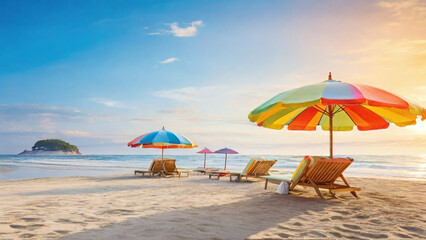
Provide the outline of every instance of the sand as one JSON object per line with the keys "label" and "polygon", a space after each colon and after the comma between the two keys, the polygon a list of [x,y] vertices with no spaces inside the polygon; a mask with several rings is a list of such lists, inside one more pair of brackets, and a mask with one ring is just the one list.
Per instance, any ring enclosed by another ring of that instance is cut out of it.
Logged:
{"label": "sand", "polygon": [[209,180],[207,176],[200,175],[187,178],[165,178],[135,177],[131,174],[110,176],[51,178],[0,181],[0,239],[53,239],[57,238],[72,239],[286,239],[334,239],[338,238],[359,239],[379,239],[426,238],[426,201],[426,182],[349,178],[350,184],[362,188],[359,201],[348,193],[338,193],[339,199],[331,199],[330,193],[324,192],[327,200],[319,199],[312,188],[299,187],[288,196],[279,195],[274,191],[277,185],[271,184],[268,190],[263,190],[263,182],[257,180],[239,183],[229,182],[227,177],[220,180]]}

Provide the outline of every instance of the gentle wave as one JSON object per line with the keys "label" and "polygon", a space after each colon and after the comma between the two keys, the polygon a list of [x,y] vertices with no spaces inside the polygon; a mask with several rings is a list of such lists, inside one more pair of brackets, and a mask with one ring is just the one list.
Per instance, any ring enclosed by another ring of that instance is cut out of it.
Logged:
{"label": "gentle wave", "polygon": [[[153,158],[158,158],[158,155],[94,155],[72,156],[45,156],[11,155],[0,155],[0,168],[4,169],[0,173],[0,179],[12,179],[42,177],[73,176],[78,176],[127,173],[132,172],[133,169],[147,169]],[[404,156],[398,155],[381,156],[367,155],[354,155],[355,162],[344,172],[349,176],[378,177],[411,178],[421,180],[426,180],[426,155],[408,155]],[[303,156],[278,155],[272,155],[268,156],[262,156],[271,159],[278,159],[277,163],[273,167],[274,171],[286,174],[291,174],[298,165]],[[175,156],[166,156],[177,159],[177,163],[179,167],[190,169],[203,166],[204,162],[204,155],[177,155]],[[232,170],[242,170],[251,157],[259,157],[252,155],[228,155],[227,169]],[[207,156],[206,167],[214,167],[223,168],[224,164],[224,155],[212,154]]]}

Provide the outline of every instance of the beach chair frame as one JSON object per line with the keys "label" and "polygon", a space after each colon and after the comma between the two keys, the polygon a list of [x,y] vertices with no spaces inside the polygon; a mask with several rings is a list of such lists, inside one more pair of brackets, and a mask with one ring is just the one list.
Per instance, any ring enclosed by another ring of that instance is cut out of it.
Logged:
{"label": "beach chair frame", "polygon": [[232,181],[232,177],[235,176],[239,179],[240,182],[243,177],[245,177],[247,181],[249,177],[254,178],[263,177],[261,176],[269,175],[269,171],[272,166],[278,161],[276,160],[262,160],[258,161],[255,159],[252,164],[250,169],[249,170],[246,174],[238,173],[231,173],[229,174],[230,178],[230,181]]}
{"label": "beach chair frame", "polygon": [[[293,190],[297,185],[312,187],[314,188],[318,196],[324,199],[324,197],[319,188],[328,189],[331,195],[336,199],[336,192],[342,192],[349,191],[354,197],[359,198],[356,192],[362,189],[355,187],[351,187],[348,182],[343,175],[343,173],[346,169],[353,162],[353,158],[338,158],[330,159],[322,157],[318,159],[310,166],[307,164],[298,178],[293,181],[265,179],[265,189],[267,189],[268,182],[274,183],[278,183],[285,182],[289,184],[289,191]],[[338,184],[334,182],[339,178],[341,178],[344,184]]]}
{"label": "beach chair frame", "polygon": [[[153,159],[149,168],[147,169],[149,170],[136,170],[134,171],[134,175],[140,174],[143,176],[146,174],[153,176],[158,175],[160,175],[162,170],[163,170],[163,160],[161,159]],[[163,159],[166,160],[171,160],[169,159]]]}
{"label": "beach chair frame", "polygon": [[177,166],[176,165],[176,160],[174,159],[164,159],[163,163],[162,164],[162,169],[160,172],[161,176],[166,177],[172,177],[177,176],[180,178],[182,175],[182,173],[186,173],[186,177],[189,177],[190,170],[178,170]]}

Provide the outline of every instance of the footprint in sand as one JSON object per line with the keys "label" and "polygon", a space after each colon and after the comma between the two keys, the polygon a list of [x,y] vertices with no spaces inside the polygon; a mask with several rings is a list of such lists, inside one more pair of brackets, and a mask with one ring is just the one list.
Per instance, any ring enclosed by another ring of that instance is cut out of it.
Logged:
{"label": "footprint in sand", "polygon": [[349,214],[349,212],[345,211],[334,211],[334,212],[345,215]]}
{"label": "footprint in sand", "polygon": [[20,218],[20,220],[22,220],[26,222],[37,222],[41,220],[40,218],[35,218],[27,217],[25,218]]}
{"label": "footprint in sand", "polygon": [[280,233],[276,235],[280,236],[278,237],[285,238],[290,238],[288,237],[293,236],[285,233]]}
{"label": "footprint in sand", "polygon": [[55,230],[54,232],[62,235],[65,234],[71,233],[69,232],[71,231],[63,230]]}
{"label": "footprint in sand", "polygon": [[203,227],[197,227],[197,230],[201,232],[205,232],[204,233],[209,231]]}
{"label": "footprint in sand", "polygon": [[[78,224],[82,226],[86,226],[87,224],[86,222],[87,222],[91,222],[89,221],[91,220],[88,220],[86,219],[85,222],[83,221],[68,219],[59,219],[54,222],[61,223],[76,224]],[[95,221],[91,221],[92,223],[93,222]]]}
{"label": "footprint in sand", "polygon": [[294,224],[293,222],[293,225],[298,226],[302,226],[303,224],[299,222],[295,222]]}
{"label": "footprint in sand", "polygon": [[35,234],[26,233],[19,236],[19,237],[24,239],[27,238],[32,238],[36,236]]}
{"label": "footprint in sand", "polygon": [[8,226],[12,227],[10,228],[19,229],[24,229],[28,227],[23,225],[18,225],[12,224]]}
{"label": "footprint in sand", "polygon": [[362,228],[356,225],[347,224],[343,224],[344,227],[355,230],[359,230]]}
{"label": "footprint in sand", "polygon": [[121,209],[114,209],[106,211],[105,210],[104,214],[109,214],[124,215],[133,215],[134,213],[135,212],[131,210]]}
{"label": "footprint in sand", "polygon": [[313,231],[306,232],[299,235],[301,239],[302,238],[314,239],[319,238],[324,238],[327,236],[317,231],[311,230]]}
{"label": "footprint in sand", "polygon": [[341,220],[344,218],[340,216],[333,216],[329,219],[336,220]]}
{"label": "footprint in sand", "polygon": [[367,215],[357,215],[355,216],[354,217],[354,218],[361,219],[367,219],[370,217]]}
{"label": "footprint in sand", "polygon": [[392,232],[392,234],[396,236],[398,238],[413,238],[410,236],[405,234]]}
{"label": "footprint in sand", "polygon": [[301,231],[299,230],[288,228],[284,226],[278,225],[277,228],[282,230],[289,231]]}
{"label": "footprint in sand", "polygon": [[[388,238],[388,235],[384,234],[367,233],[359,231],[352,230],[340,228],[341,227],[335,227],[335,229],[341,232],[348,233],[357,234],[355,235],[366,237],[370,239],[383,238]],[[356,237],[358,236],[351,236],[351,238],[354,237],[358,238]]]}
{"label": "footprint in sand", "polygon": [[375,224],[379,224],[383,223],[379,220],[377,219],[373,219],[368,222],[370,222]]}
{"label": "footprint in sand", "polygon": [[316,237],[324,238],[327,236],[317,231],[312,230],[312,231],[309,232],[309,235],[312,235]]}
{"label": "footprint in sand", "polygon": [[46,226],[43,224],[31,224],[33,225],[29,225],[27,228],[28,230],[33,231],[41,227]]}
{"label": "footprint in sand", "polygon": [[354,236],[346,236],[347,239],[360,240],[367,240],[364,238],[362,238]]}
{"label": "footprint in sand", "polygon": [[401,226],[399,227],[407,231],[415,233],[422,234],[424,233],[424,230],[421,228],[415,227],[405,226]]}
{"label": "footprint in sand", "polygon": [[343,235],[337,232],[331,231],[329,233],[338,238],[341,238],[342,236]]}

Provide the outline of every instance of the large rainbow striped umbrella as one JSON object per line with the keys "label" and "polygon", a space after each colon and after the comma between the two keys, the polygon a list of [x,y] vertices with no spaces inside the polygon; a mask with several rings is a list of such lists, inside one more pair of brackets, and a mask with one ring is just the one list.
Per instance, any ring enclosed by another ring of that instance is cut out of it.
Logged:
{"label": "large rainbow striped umbrella", "polygon": [[177,148],[191,148],[198,147],[198,145],[188,138],[169,131],[166,131],[164,127],[161,130],[145,134],[138,137],[133,140],[126,145],[132,147],[153,148],[157,148],[162,149],[162,160],[164,155],[164,149]]}
{"label": "large rainbow striped umbrella", "polygon": [[317,125],[321,125],[322,129],[330,132],[330,158],[333,158],[333,131],[351,131],[355,125],[361,131],[369,130],[386,129],[391,122],[400,127],[416,124],[417,116],[421,116],[422,121],[426,119],[426,110],[421,106],[401,97],[381,89],[361,84],[353,84],[332,80],[331,73],[329,73],[329,79],[323,82],[298,88],[281,93],[272,98],[255,109],[249,114],[248,118],[259,126],[275,129],[282,129],[286,124],[288,130],[316,130]]}

